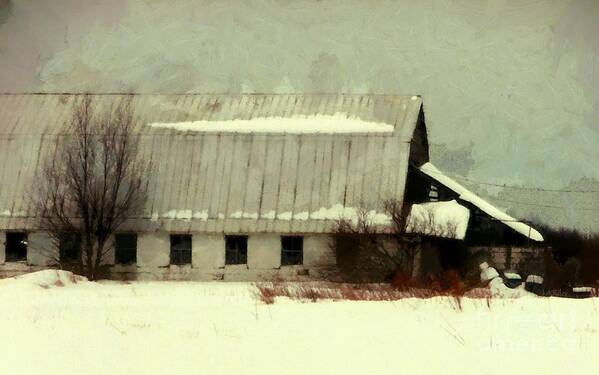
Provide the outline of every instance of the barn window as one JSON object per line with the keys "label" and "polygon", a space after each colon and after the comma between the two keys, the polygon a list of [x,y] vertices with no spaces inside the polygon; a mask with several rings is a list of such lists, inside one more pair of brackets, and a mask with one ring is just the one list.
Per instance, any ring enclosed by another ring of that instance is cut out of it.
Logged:
{"label": "barn window", "polygon": [[136,264],[137,246],[137,235],[133,233],[120,233],[115,235],[115,264]]}
{"label": "barn window", "polygon": [[59,257],[62,262],[76,262],[80,260],[81,250],[81,235],[78,233],[67,233],[61,236],[59,246]]}
{"label": "barn window", "polygon": [[170,238],[170,264],[177,265],[191,264],[192,256],[192,235],[171,235]]}
{"label": "barn window", "polygon": [[282,236],[281,239],[282,252],[281,253],[281,266],[292,265],[301,265],[303,262],[303,236]]}
{"label": "barn window", "polygon": [[11,262],[26,261],[27,257],[27,234],[23,232],[7,232],[6,235],[5,251],[6,261]]}
{"label": "barn window", "polygon": [[433,202],[439,201],[439,192],[437,187],[438,186],[430,184],[429,196],[429,200]]}
{"label": "barn window", "polygon": [[225,236],[226,248],[226,255],[225,264],[247,264],[247,236]]}

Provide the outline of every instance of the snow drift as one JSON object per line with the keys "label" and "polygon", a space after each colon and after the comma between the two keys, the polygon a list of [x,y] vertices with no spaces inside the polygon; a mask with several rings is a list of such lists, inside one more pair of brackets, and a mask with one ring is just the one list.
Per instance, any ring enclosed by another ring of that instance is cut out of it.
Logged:
{"label": "snow drift", "polygon": [[11,287],[15,288],[24,287],[40,287],[45,289],[49,288],[70,286],[79,283],[88,282],[87,278],[74,274],[71,272],[63,270],[48,269],[43,271],[34,272],[10,278],[0,280],[0,287]]}

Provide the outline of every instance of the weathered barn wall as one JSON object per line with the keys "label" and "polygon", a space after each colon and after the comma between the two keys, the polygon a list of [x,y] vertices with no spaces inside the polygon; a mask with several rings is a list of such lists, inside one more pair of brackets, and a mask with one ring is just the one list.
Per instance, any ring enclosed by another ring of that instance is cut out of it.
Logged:
{"label": "weathered barn wall", "polygon": [[543,274],[544,268],[544,256],[546,249],[539,247],[520,247],[498,246],[492,247],[471,247],[467,250],[471,256],[477,256],[483,259],[488,260],[491,265],[501,271],[513,271],[526,274],[533,273],[538,273]]}
{"label": "weathered barn wall", "polygon": [[28,242],[27,263],[36,266],[48,266],[54,263],[58,256],[58,252],[53,245],[52,239],[48,234],[41,232],[28,233]]}
{"label": "weathered barn wall", "polygon": [[418,250],[415,254],[412,275],[412,277],[424,277],[430,274],[438,274],[443,271],[441,263],[441,259],[438,248],[429,244],[423,244]]}
{"label": "weathered barn wall", "polygon": [[415,256],[413,277],[425,277],[430,274],[437,275],[447,270],[452,269],[465,274],[477,273],[479,263],[486,262],[501,272],[515,272],[525,276],[531,274],[538,274],[543,275],[545,271],[544,262],[544,255],[547,249],[542,247],[489,246],[484,247],[478,246],[458,246],[454,247],[450,245],[445,247],[430,243],[424,243]]}
{"label": "weathered barn wall", "polygon": [[194,234],[192,238],[192,263],[194,268],[211,270],[221,268],[225,266],[225,243],[224,236],[217,234],[205,234],[202,233],[198,234]]}
{"label": "weathered barn wall", "polygon": [[[114,251],[110,252],[106,258],[112,278],[119,279],[162,280],[228,280],[233,281],[270,280],[306,280],[323,278],[335,268],[335,258],[329,246],[329,237],[325,235],[312,235],[304,236],[304,261],[302,265],[292,266],[281,266],[281,234],[262,233],[248,235],[248,263],[240,265],[225,265],[225,240],[223,234],[207,233],[192,233],[192,265],[170,265],[170,234],[166,232],[153,232],[151,233],[138,233],[137,254],[137,265],[114,265]],[[57,251],[51,247],[52,242],[49,236],[41,232],[28,233],[28,243],[27,262],[4,262],[5,254],[5,233],[0,231],[0,277],[8,277],[28,272],[36,271],[52,265],[57,258]]]}
{"label": "weathered barn wall", "polygon": [[138,234],[137,251],[137,265],[140,267],[151,267],[149,268],[165,267],[169,265],[170,257],[170,239],[168,233],[142,233]]}
{"label": "weathered barn wall", "polygon": [[247,268],[252,269],[275,269],[281,267],[281,258],[280,254],[281,240],[279,235],[275,234],[256,234],[248,237],[248,251]]}
{"label": "weathered barn wall", "polygon": [[325,235],[313,235],[304,237],[304,265],[308,267],[316,267],[330,265],[334,265],[336,262],[334,251],[330,247],[330,237]]}

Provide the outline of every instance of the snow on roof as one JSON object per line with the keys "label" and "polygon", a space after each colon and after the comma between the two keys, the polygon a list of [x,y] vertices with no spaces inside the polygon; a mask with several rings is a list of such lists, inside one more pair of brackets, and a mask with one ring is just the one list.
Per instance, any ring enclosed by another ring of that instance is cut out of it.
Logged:
{"label": "snow on roof", "polygon": [[406,231],[412,233],[418,233],[442,237],[460,239],[464,239],[468,225],[470,215],[470,211],[453,199],[452,201],[431,202],[412,205],[410,213],[407,222]]}
{"label": "snow on roof", "polygon": [[459,194],[460,199],[471,203],[487,214],[523,235],[536,241],[544,241],[543,237],[538,231],[526,224],[517,220],[476,195],[457,182],[445,175],[435,167],[432,163],[429,162],[422,165],[419,169],[424,173],[448,188]]}
{"label": "snow on roof", "polygon": [[312,115],[306,116],[302,115],[287,118],[281,117],[261,117],[250,119],[239,119],[219,121],[212,121],[206,120],[168,123],[160,122],[149,123],[149,127],[169,128],[181,131],[212,132],[251,133],[284,133],[288,134],[341,133],[390,133],[394,132],[394,126],[389,124],[362,120],[356,117],[351,117],[347,114],[338,112],[333,115]]}

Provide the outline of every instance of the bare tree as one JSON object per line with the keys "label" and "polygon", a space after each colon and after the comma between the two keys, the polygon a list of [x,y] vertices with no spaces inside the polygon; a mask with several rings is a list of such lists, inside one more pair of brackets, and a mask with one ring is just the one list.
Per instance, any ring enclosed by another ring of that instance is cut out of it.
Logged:
{"label": "bare tree", "polygon": [[357,217],[350,220],[343,218],[337,221],[334,227],[331,245],[344,278],[354,281],[380,281],[391,273],[400,272],[410,279],[413,273],[415,258],[421,247],[421,240],[423,236],[450,238],[457,238],[457,223],[453,221],[439,222],[432,207],[428,207],[419,215],[409,215],[398,200],[386,200],[383,205],[386,213],[390,220],[388,225],[378,225],[372,222],[370,212],[364,208],[360,208],[357,213]]}
{"label": "bare tree", "polygon": [[93,113],[91,97],[86,94],[76,106],[65,135],[57,143],[54,155],[44,160],[37,195],[36,208],[42,230],[47,231],[58,251],[54,259],[61,268],[70,268],[83,273],[91,280],[99,279],[104,261],[111,248],[110,237],[129,219],[140,213],[147,198],[147,177],[152,169],[150,163],[139,158],[139,137],[134,135],[130,103],[124,102],[101,113]]}

